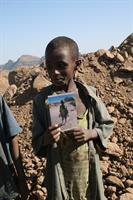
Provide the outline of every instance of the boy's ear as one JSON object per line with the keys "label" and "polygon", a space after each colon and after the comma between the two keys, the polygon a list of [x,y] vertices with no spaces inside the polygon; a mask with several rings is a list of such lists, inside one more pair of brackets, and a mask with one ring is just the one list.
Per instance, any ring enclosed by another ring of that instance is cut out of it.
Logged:
{"label": "boy's ear", "polygon": [[76,61],[75,64],[75,71],[81,63],[81,60],[80,59]]}

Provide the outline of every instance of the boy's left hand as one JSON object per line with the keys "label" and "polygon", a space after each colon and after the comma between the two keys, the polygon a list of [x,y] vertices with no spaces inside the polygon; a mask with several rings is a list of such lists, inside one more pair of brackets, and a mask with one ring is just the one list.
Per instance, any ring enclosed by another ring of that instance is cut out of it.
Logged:
{"label": "boy's left hand", "polygon": [[20,187],[19,185],[19,189],[21,196],[21,200],[26,200],[28,197],[29,192],[28,189],[27,185],[23,183],[21,183]]}
{"label": "boy's left hand", "polygon": [[92,139],[95,139],[97,137],[97,133],[94,129],[92,130],[87,129],[83,128],[75,128],[71,130],[68,132],[68,134],[72,134],[73,135],[73,139],[77,141],[77,142],[84,143]]}
{"label": "boy's left hand", "polygon": [[29,192],[28,187],[26,183],[25,179],[18,178],[18,188],[21,196],[21,200],[26,200],[28,197]]}

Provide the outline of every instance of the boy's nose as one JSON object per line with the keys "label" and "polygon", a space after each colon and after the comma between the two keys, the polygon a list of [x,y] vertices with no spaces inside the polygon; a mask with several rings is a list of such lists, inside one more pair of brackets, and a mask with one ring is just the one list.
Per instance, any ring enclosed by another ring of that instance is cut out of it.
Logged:
{"label": "boy's nose", "polygon": [[59,70],[55,69],[54,72],[56,74],[60,74]]}

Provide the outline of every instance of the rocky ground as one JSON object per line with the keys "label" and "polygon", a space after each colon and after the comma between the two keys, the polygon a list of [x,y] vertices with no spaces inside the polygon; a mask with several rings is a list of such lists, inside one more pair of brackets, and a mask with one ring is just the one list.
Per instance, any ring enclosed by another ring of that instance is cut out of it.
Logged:
{"label": "rocky ground", "polygon": [[[108,147],[105,153],[100,153],[101,167],[103,174],[105,193],[108,200],[133,200],[133,124],[133,33],[128,38],[126,38],[120,46],[116,48],[112,46],[109,50],[100,49],[96,52],[87,54],[81,56],[81,64],[76,74],[76,78],[80,79],[90,85],[95,86],[98,90],[100,96],[105,103],[109,112],[113,119],[115,124],[113,135],[110,138]],[[32,113],[32,99],[42,88],[50,83],[48,79],[45,67],[41,67],[19,68],[9,73],[4,72],[4,76],[3,80],[1,75],[0,80],[2,80],[2,91],[0,88],[0,91],[6,99],[18,122],[23,128],[23,132],[19,137],[19,142],[23,160],[23,163],[27,179],[28,186],[30,191],[29,200],[42,200],[46,194],[46,190],[42,185],[44,177],[43,171],[44,172],[46,161],[44,158],[39,158],[34,155],[31,143]],[[4,84],[5,78],[6,80],[6,84]],[[8,77],[8,84],[6,77]]]}

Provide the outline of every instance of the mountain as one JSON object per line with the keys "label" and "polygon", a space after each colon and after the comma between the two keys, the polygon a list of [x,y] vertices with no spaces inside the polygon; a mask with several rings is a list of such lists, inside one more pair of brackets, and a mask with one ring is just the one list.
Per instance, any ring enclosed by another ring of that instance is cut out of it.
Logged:
{"label": "mountain", "polygon": [[43,57],[41,58],[35,56],[29,55],[22,55],[21,57],[17,59],[18,60],[14,62],[11,60],[9,60],[6,64],[2,65],[0,65],[0,69],[8,70],[10,71],[16,69],[17,67],[26,66],[30,67],[31,66],[36,66],[40,65],[43,61],[44,59]]}
{"label": "mountain", "polygon": [[0,65],[0,69],[11,70],[13,66],[14,62],[11,60],[9,60],[6,64],[2,65]]}

